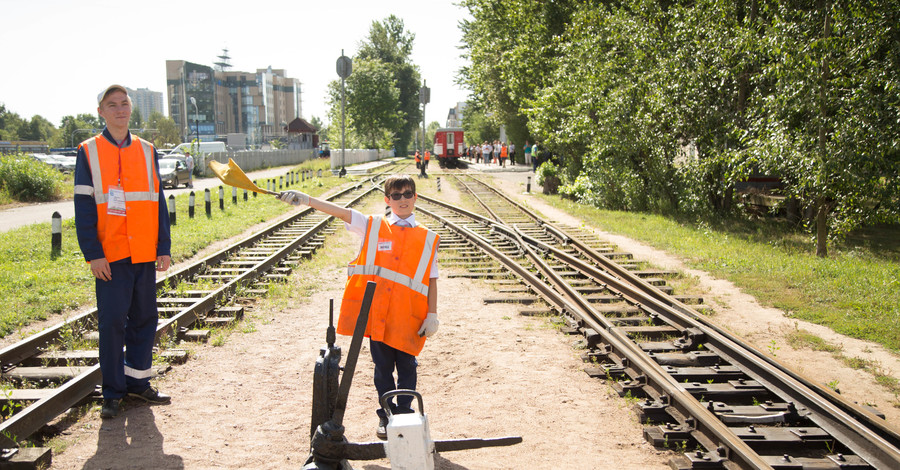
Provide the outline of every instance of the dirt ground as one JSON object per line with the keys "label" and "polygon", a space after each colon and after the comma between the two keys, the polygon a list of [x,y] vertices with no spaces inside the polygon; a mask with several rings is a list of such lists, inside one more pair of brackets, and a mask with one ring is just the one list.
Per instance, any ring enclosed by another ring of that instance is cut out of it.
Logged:
{"label": "dirt ground", "polygon": [[[338,304],[346,275],[343,266],[358,246],[355,237],[340,229],[322,251],[336,261],[297,269],[285,290],[295,293],[292,300],[262,300],[222,345],[191,346],[192,358],[154,382],[174,399],[169,406],[147,406],[129,401],[119,418],[101,421],[98,406],[65,430],[53,459],[53,469],[166,469],[301,468],[308,452],[313,367],[320,348],[325,344],[329,298]],[[479,437],[523,436],[521,445],[444,453],[435,462],[438,469],[529,469],[536,468],[621,469],[666,469],[670,453],[653,449],[642,439],[641,426],[628,403],[614,394],[604,381],[588,378],[574,344],[577,338],[558,333],[546,319],[520,316],[516,304],[484,304],[483,299],[498,293],[484,282],[450,277],[457,268],[441,267],[439,285],[440,331],[428,341],[419,359],[419,385],[434,440]],[[627,239],[597,231],[599,236],[662,268],[680,270],[697,277],[715,311],[714,320],[756,343],[764,352],[774,338],[777,358],[822,384],[837,380],[844,395],[857,401],[877,405],[893,424],[899,423],[895,397],[881,390],[869,375],[845,367],[826,353],[790,350],[783,335],[799,326],[843,347],[845,355],[878,360],[886,370],[898,371],[898,359],[877,346],[841,337],[822,328],[785,318],[778,310],[763,308],[729,283],[686,269],[678,259]],[[376,401],[368,348],[364,342],[344,418],[347,438],[353,442],[375,442]],[[526,173],[492,174],[498,185],[553,220],[578,225],[582,223],[523,193]],[[391,468],[388,460],[352,462],[354,468],[371,470]],[[451,201],[459,195],[447,184],[441,196]],[[350,338],[338,337],[346,358]],[[316,285],[311,295],[298,295],[310,285]]]}

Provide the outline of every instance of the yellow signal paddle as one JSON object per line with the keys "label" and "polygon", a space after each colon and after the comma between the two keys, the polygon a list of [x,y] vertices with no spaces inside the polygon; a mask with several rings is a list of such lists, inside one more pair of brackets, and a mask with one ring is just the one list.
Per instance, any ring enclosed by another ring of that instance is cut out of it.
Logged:
{"label": "yellow signal paddle", "polygon": [[269,194],[278,196],[280,193],[262,189],[255,185],[237,164],[230,157],[227,165],[214,160],[209,161],[208,165],[210,169],[224,184],[235,187],[264,194]]}

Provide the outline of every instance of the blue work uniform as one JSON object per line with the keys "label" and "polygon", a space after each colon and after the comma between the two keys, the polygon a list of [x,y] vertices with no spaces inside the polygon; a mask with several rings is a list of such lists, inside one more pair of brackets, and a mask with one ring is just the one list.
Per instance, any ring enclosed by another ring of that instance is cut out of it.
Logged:
{"label": "blue work uniform", "polygon": [[[102,374],[102,391],[104,399],[120,399],[130,392],[140,393],[147,389],[152,372],[152,354],[158,322],[156,298],[156,261],[133,263],[130,257],[110,262],[111,277],[110,281],[96,280],[95,287],[97,298],[100,366]],[[94,187],[94,176],[83,144],[78,150],[75,173],[75,194],[74,199],[76,232],[80,248],[86,261],[106,258],[98,229],[98,203],[94,194],[102,194],[103,190]],[[171,246],[169,218],[161,183],[158,189],[158,220],[156,256],[170,255]],[[130,132],[121,143],[115,141],[107,128],[98,138],[104,139],[122,152],[132,145],[141,145],[140,138],[133,141]],[[159,182],[158,152],[153,148],[153,169]],[[98,155],[97,158],[114,158],[109,155]]]}

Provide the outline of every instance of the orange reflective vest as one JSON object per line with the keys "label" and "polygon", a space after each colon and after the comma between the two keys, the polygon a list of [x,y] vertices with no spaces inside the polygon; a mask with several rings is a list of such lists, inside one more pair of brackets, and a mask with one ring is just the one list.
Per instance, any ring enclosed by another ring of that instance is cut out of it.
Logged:
{"label": "orange reflective vest", "polygon": [[508,156],[508,147],[505,145],[504,144],[501,148],[500,153],[500,157],[503,158],[507,158]]}
{"label": "orange reflective vest", "polygon": [[421,226],[413,227],[402,227],[391,225],[381,216],[370,216],[359,256],[348,267],[348,279],[342,301],[337,329],[337,333],[348,336],[353,334],[361,307],[367,282],[376,281],[376,289],[370,309],[365,336],[415,356],[422,350],[426,339],[417,334],[428,312],[428,292],[431,266],[439,243],[439,234]]}
{"label": "orange reflective vest", "polygon": [[424,155],[424,159],[425,161],[429,161],[431,156],[430,151],[425,151]]}
{"label": "orange reflective vest", "polygon": [[421,160],[420,155],[417,151],[415,154],[415,161],[416,163],[420,163]]}
{"label": "orange reflective vest", "polygon": [[[89,163],[93,186],[75,185],[75,194],[93,196],[97,206],[97,232],[107,261],[112,262],[130,257],[132,263],[151,262],[157,259],[159,220],[159,184],[152,145],[145,140],[132,136],[131,146],[120,148],[99,135],[81,143]],[[121,187],[125,194],[125,216],[109,215],[108,211],[109,187]]]}

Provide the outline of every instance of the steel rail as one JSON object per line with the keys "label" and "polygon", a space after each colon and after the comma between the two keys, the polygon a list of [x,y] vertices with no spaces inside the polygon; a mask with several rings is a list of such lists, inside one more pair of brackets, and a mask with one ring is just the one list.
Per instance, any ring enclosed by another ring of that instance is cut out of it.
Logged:
{"label": "steel rail", "polygon": [[[793,400],[805,403],[810,409],[818,411],[809,418],[846,444],[858,454],[870,461],[899,467],[896,443],[900,442],[900,434],[868,410],[827,389],[765,355],[760,351],[710,322],[688,306],[657,288],[565,232],[551,223],[543,221],[535,214],[501,191],[473,177],[491,191],[519,209],[545,228],[547,233],[564,243],[574,247],[585,256],[601,265],[615,276],[595,270],[594,280],[602,284],[610,285],[627,296],[628,302],[638,306],[653,304],[659,319],[683,329],[694,328],[702,331],[717,344],[717,352],[735,364],[747,363],[753,367],[746,373],[761,383],[765,383],[787,401]],[[780,381],[786,383],[794,391],[791,395],[775,384]],[[523,234],[527,238],[541,245],[545,244]],[[578,259],[558,251],[564,256],[572,260]],[[642,300],[648,296],[652,301]],[[585,267],[582,271],[587,272],[589,268]]]}
{"label": "steel rail", "polygon": [[[733,346],[754,356],[753,364],[759,364],[760,370],[767,370],[769,374],[776,374],[775,369],[786,375],[788,382],[800,384],[800,395],[814,395],[831,404],[820,403],[822,407],[829,409],[837,408],[842,416],[855,422],[847,426],[865,434],[871,434],[873,442],[900,442],[900,433],[889,427],[885,421],[864,408],[829,389],[818,384],[775,360],[711,322],[684,303],[660,290],[602,254],[597,252],[575,237],[571,237],[553,223],[544,221],[530,210],[504,193],[474,177],[468,176],[520,210],[544,228],[547,233],[565,244],[573,247],[589,259],[599,264],[624,282],[616,282],[617,289],[629,296],[629,301],[635,305],[643,304],[641,298],[644,294],[658,302],[657,308],[662,309],[674,318],[680,318],[679,325],[683,328],[699,328],[709,333],[710,337],[723,341],[727,340],[729,355],[733,358],[738,354]],[[894,446],[889,444],[885,447],[879,444],[878,449],[889,456],[893,456],[896,450]],[[828,430],[839,436],[845,434],[835,426]],[[860,450],[870,443],[867,437],[860,445]],[[856,421],[869,430],[864,432],[856,426]],[[761,380],[763,373],[749,374]],[[602,284],[606,282],[602,279],[597,279]],[[660,316],[663,321],[669,316]],[[873,455],[869,456],[873,459],[878,459]]]}
{"label": "steel rail", "polygon": [[[551,289],[535,289],[540,295],[561,310],[576,314],[600,336],[608,337],[607,332],[615,335],[604,340],[633,363],[643,361],[643,379],[656,383],[661,387],[664,401],[670,401],[669,406],[676,405],[683,417],[692,417],[692,436],[707,449],[718,449],[724,443],[729,450],[716,450],[720,455],[733,461],[743,468],[769,468],[771,459],[764,459],[737,437],[718,417],[703,406],[654,361],[639,360],[648,356],[626,334],[621,332],[599,314],[575,291],[538,256],[531,247],[536,247],[543,253],[549,253],[586,274],[596,282],[621,292],[625,300],[649,312],[653,316],[681,330],[700,331],[720,356],[734,364],[745,365],[747,375],[768,386],[769,390],[787,401],[800,403],[804,413],[810,413],[807,417],[859,456],[878,468],[900,468],[900,456],[897,451],[895,433],[884,425],[876,422],[874,427],[868,423],[860,424],[858,418],[871,421],[869,413],[844,413],[848,409],[854,412],[858,408],[837,395],[816,393],[816,388],[806,387],[808,380],[795,378],[793,374],[753,348],[745,348],[741,342],[711,326],[694,311],[636,276],[551,224],[544,222],[492,187],[485,185],[512,204],[526,212],[553,237],[567,244],[571,244],[581,253],[609,268],[615,275],[599,270],[594,266],[525,234],[517,227],[504,227],[502,223],[479,216],[474,218],[478,223],[508,239],[516,239],[531,261],[561,294]],[[511,267],[509,258],[498,256],[497,250],[486,250],[503,265],[520,276],[533,288],[540,284],[541,280],[522,275],[523,270]],[[490,242],[469,231],[463,234],[483,249],[492,248]],[[468,184],[463,183],[483,207],[487,205]],[[572,303],[583,309],[580,315]],[[463,210],[453,209],[455,213],[464,214]],[[497,219],[496,212],[491,209],[490,213]]]}
{"label": "steel rail", "polygon": [[[582,296],[570,290],[564,294],[556,290],[519,263],[499,251],[487,240],[465,227],[451,222],[431,211],[418,206],[417,211],[421,211],[439,221],[443,225],[462,235],[518,276],[543,297],[546,301],[560,310],[578,316],[584,323],[595,331],[613,348],[629,359],[636,369],[655,383],[676,403],[681,404],[688,416],[701,416],[706,415],[710,418],[697,424],[709,427],[709,434],[718,437],[718,442],[709,440],[700,435],[698,441],[714,449],[726,443],[734,453],[733,457],[743,463],[742,468],[766,469],[770,467],[751,448],[741,441],[733,442],[733,433],[704,407],[656,363],[641,351],[637,350],[633,342],[616,334],[615,329],[607,322],[599,320],[602,316],[584,302]],[[536,265],[541,272],[553,280],[556,287],[568,287],[566,283],[555,273],[523,242],[522,247],[528,254],[532,261],[538,260]],[[514,236],[515,231],[495,222],[493,228]]]}
{"label": "steel rail", "polygon": [[[742,348],[770,366],[776,368],[819,396],[827,400],[858,421],[863,423],[872,431],[884,439],[900,443],[900,433],[889,427],[885,421],[868,410],[827,388],[822,386],[788,367],[776,361],[751,345],[747,344],[729,332],[716,325],[687,305],[645,281],[633,273],[594,250],[576,238],[570,238],[570,244],[587,258],[601,265],[605,269],[635,288],[634,296],[641,294],[649,296],[676,313],[701,324],[708,329],[736,344],[741,344]],[[545,227],[554,227],[552,223],[547,222]]]}
{"label": "steel rail", "polygon": [[[26,438],[39,430],[43,425],[94,393],[101,380],[99,365],[95,364],[80,374],[66,381],[49,395],[31,403],[0,424],[0,448],[16,447],[19,439]],[[156,331],[156,343],[165,335],[176,333],[196,322],[199,317],[215,309],[217,303],[231,296],[243,285],[248,285],[278,264],[295,250],[306,243],[332,222],[333,216],[327,216],[306,231],[247,270],[168,318],[160,318]],[[313,213],[313,209],[307,208],[286,219],[266,227],[223,249],[156,281],[157,291],[174,282],[182,282],[192,278],[209,267],[220,263],[241,250],[255,245],[270,235],[286,228]],[[33,335],[0,351],[0,363],[5,373],[17,364],[40,353],[42,349],[60,338],[60,331],[68,327],[78,327],[96,322],[97,309],[93,308],[75,317]],[[330,201],[361,190],[364,183],[359,182],[329,197]],[[350,207],[377,188],[373,185],[345,204]]]}
{"label": "steel rail", "polygon": [[[860,425],[857,420],[792,377],[775,368],[755,355],[746,353],[746,345],[734,341],[709,328],[704,324],[682,313],[651,297],[646,297],[632,285],[602,271],[586,262],[524,234],[521,239],[528,244],[538,246],[566,263],[623,293],[629,301],[648,311],[659,314],[659,318],[668,323],[676,323],[682,331],[692,327],[704,333],[706,342],[710,342],[715,346],[711,349],[733,364],[737,365],[757,381],[764,384],[773,392],[785,401],[800,404],[812,413],[806,416],[864,459],[879,468],[900,468],[900,449],[867,427]],[[692,417],[722,421],[711,413],[700,415],[691,412]]]}

